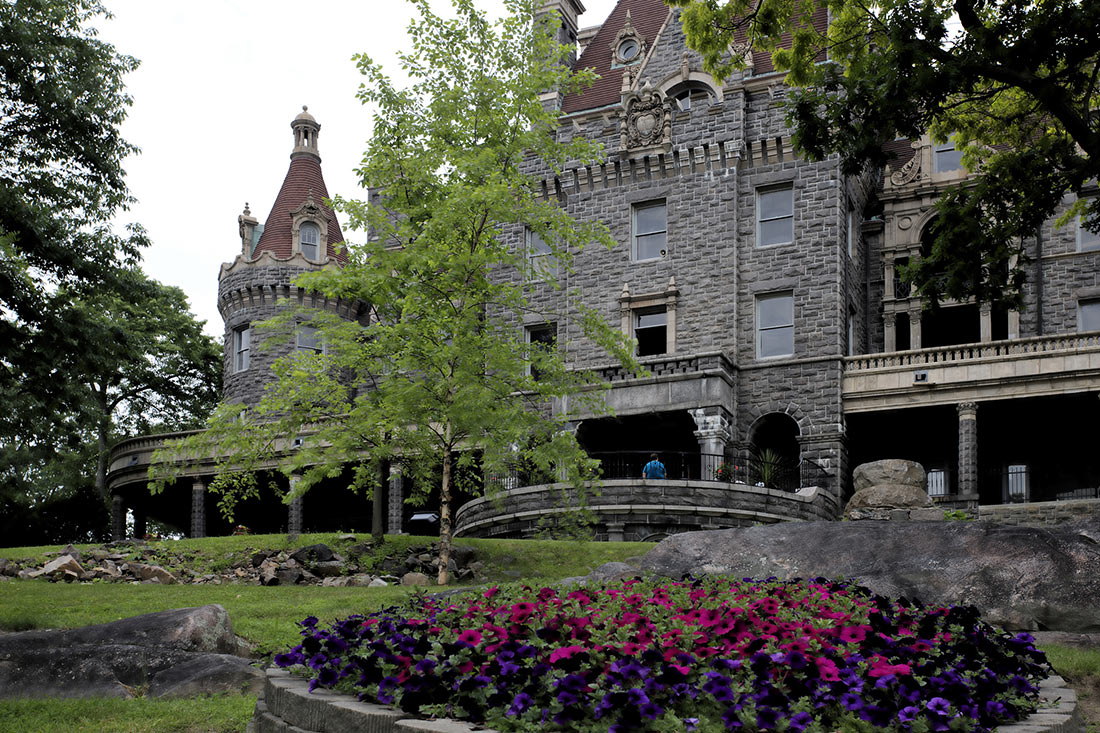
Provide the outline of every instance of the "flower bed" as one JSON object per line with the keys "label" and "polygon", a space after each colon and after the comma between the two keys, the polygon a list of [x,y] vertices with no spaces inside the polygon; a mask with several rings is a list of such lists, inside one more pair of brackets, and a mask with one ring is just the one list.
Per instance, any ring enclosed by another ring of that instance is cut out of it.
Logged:
{"label": "flower bed", "polygon": [[359,693],[360,699],[395,705],[411,713],[482,722],[499,730],[711,731],[724,729],[797,731],[987,731],[1035,711],[1039,681],[1050,673],[1044,657],[1028,634],[1008,635],[981,621],[974,607],[929,607],[903,599],[892,601],[854,585],[824,580],[760,581],[712,577],[699,580],[645,582],[638,580],[580,589],[505,587],[451,597],[417,596],[402,606],[367,616],[354,616],[322,629],[314,617],[302,621],[302,643],[274,660],[281,667],[303,666],[312,674],[311,687],[336,687]]}

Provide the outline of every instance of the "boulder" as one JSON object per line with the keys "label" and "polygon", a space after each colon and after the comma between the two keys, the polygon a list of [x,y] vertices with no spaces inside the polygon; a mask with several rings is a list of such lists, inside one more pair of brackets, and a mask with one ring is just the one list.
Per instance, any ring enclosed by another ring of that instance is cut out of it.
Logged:
{"label": "boulder", "polygon": [[430,582],[428,576],[422,573],[416,572],[409,572],[401,577],[400,584],[404,586],[427,586]]}
{"label": "boulder", "polygon": [[293,585],[299,582],[303,577],[303,573],[300,568],[286,567],[281,567],[274,572],[279,585]]}
{"label": "boulder", "polygon": [[869,487],[881,484],[902,484],[924,489],[926,482],[926,473],[921,464],[911,461],[899,459],[885,459],[858,465],[853,472],[854,491],[858,492]]}
{"label": "boulder", "polygon": [[149,694],[176,694],[171,691],[199,689],[203,692],[238,691],[256,684],[257,670],[235,661],[228,661],[238,648],[229,617],[221,606],[211,605],[198,608],[180,609],[125,619],[116,622],[63,631],[32,631],[0,635],[0,697],[85,697],[92,696],[131,697],[135,688],[158,687],[162,692]]}
{"label": "boulder", "polygon": [[341,562],[333,559],[329,561],[315,563],[309,566],[309,569],[313,574],[322,578],[337,577],[343,575],[346,566]]}
{"label": "boulder", "polygon": [[307,565],[322,562],[327,562],[335,559],[335,553],[325,544],[320,543],[306,546],[299,549],[289,556],[299,563]]}
{"label": "boulder", "polygon": [[850,519],[860,518],[855,514],[860,510],[921,509],[931,507],[933,503],[923,486],[917,487],[907,484],[877,484],[856,492],[849,501],[843,514]]}
{"label": "boulder", "polygon": [[64,554],[46,564],[41,569],[28,572],[25,577],[31,579],[43,576],[62,576],[67,572],[75,574],[78,577],[84,573],[83,568],[77,560],[70,555]]}
{"label": "boulder", "polygon": [[918,598],[927,603],[975,605],[986,620],[1013,629],[1054,630],[1093,634],[1100,630],[1100,545],[1093,539],[1100,528],[1100,520],[1095,518],[1051,528],[1005,526],[984,522],[792,522],[745,528],[677,534],[664,540],[640,560],[641,569],[649,574],[678,578],[686,574],[728,574],[738,577],[848,577],[882,595]]}
{"label": "boulder", "polygon": [[178,582],[175,576],[160,566],[138,563],[129,563],[129,569],[139,580],[164,584],[175,584]]}

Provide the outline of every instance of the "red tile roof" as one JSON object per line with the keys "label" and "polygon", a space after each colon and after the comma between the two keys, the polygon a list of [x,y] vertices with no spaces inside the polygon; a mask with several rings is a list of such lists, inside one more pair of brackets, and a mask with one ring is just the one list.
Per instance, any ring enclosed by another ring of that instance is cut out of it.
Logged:
{"label": "red tile roof", "polygon": [[912,146],[912,141],[908,139],[901,139],[892,141],[885,144],[883,148],[890,160],[888,161],[892,169],[896,171],[909,160],[914,156],[915,152]]}
{"label": "red tile roof", "polygon": [[625,24],[627,10],[631,15],[631,23],[647,45],[647,52],[655,43],[658,32],[671,11],[662,0],[620,0],[594,37],[590,41],[576,63],[576,69],[591,68],[601,77],[586,89],[568,94],[563,101],[562,110],[566,114],[620,103],[623,68],[611,68],[613,53],[612,45],[619,31]]}
{"label": "red tile roof", "polygon": [[289,258],[292,253],[292,221],[290,212],[295,210],[311,195],[324,212],[327,228],[327,255],[334,257],[341,263],[347,263],[347,254],[345,248],[339,245],[344,239],[334,212],[323,202],[328,196],[319,161],[311,155],[299,155],[291,160],[290,166],[278,195],[265,224],[264,229],[253,253],[253,258],[266,251],[280,258]]}

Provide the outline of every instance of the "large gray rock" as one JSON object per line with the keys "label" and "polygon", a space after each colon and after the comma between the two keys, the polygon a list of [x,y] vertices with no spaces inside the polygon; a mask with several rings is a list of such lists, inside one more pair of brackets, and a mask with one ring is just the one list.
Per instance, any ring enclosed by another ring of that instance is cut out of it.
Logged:
{"label": "large gray rock", "polygon": [[150,695],[194,694],[195,689],[204,692],[252,690],[262,676],[258,670],[233,655],[239,648],[228,616],[221,606],[211,605],[144,615],[110,623],[63,631],[33,631],[0,635],[0,697],[86,697],[93,696],[130,697],[147,691]]}
{"label": "large gray rock", "polygon": [[923,467],[918,463],[911,461],[899,459],[885,459],[858,465],[853,472],[853,483],[855,492],[880,484],[902,484],[924,489],[926,482],[926,473]]}
{"label": "large gray rock", "polygon": [[844,516],[854,519],[859,518],[860,510],[920,509],[931,507],[933,504],[924,487],[917,487],[906,484],[878,484],[856,492],[849,501],[844,512]]}
{"label": "large gray rock", "polygon": [[1100,520],[1094,520],[1044,529],[975,522],[796,522],[718,531],[681,533],[665,539],[640,560],[643,572],[680,579],[684,574],[730,574],[739,577],[848,577],[882,595],[916,597],[928,603],[976,605],[987,620],[1014,629],[1046,629],[1086,633],[1100,631],[1100,547],[1095,538]]}

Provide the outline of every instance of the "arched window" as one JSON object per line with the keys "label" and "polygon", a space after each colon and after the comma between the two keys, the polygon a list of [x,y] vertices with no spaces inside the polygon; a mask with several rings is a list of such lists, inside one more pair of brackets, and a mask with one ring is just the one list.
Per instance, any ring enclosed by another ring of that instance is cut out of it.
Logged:
{"label": "arched window", "polygon": [[714,104],[716,97],[714,90],[704,83],[699,81],[684,81],[673,86],[665,94],[676,101],[678,110],[687,112],[693,109],[705,109]]}
{"label": "arched window", "polygon": [[299,248],[304,257],[309,260],[314,261],[319,260],[320,242],[320,229],[315,223],[309,222],[305,222],[300,226],[299,233]]}

